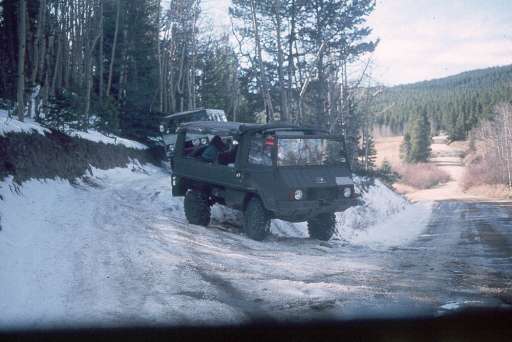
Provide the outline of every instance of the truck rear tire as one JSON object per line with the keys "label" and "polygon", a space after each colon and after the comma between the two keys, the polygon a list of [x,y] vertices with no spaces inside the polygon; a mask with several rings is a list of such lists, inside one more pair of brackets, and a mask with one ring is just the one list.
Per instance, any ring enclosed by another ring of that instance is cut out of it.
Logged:
{"label": "truck rear tire", "polygon": [[333,235],[335,231],[335,226],[336,222],[334,213],[325,213],[317,216],[308,220],[308,229],[310,238],[324,241],[328,241]]}
{"label": "truck rear tire", "polygon": [[189,223],[202,226],[206,226],[210,223],[211,213],[208,196],[204,193],[200,191],[194,189],[187,191],[184,201],[184,205],[185,215]]}
{"label": "truck rear tire", "polygon": [[243,229],[246,235],[252,239],[258,241],[262,241],[270,232],[270,224],[271,222],[270,213],[266,210],[261,201],[258,197],[252,197],[249,201],[244,212],[244,216]]}

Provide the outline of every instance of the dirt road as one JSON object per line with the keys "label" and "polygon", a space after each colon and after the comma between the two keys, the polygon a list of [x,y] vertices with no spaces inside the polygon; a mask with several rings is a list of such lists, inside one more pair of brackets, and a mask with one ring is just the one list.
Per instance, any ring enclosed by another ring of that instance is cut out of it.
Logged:
{"label": "dirt road", "polygon": [[[450,181],[430,189],[416,189],[400,183],[395,184],[395,188],[398,192],[402,193],[410,200],[415,202],[420,201],[466,200],[490,200],[486,197],[467,193],[463,190],[462,183],[465,167],[463,163],[465,144],[457,143],[448,144],[446,137],[435,137],[431,146],[432,150],[432,157],[430,161],[432,163],[449,174],[451,179]],[[377,164],[381,163],[385,160],[389,161],[392,165],[396,166],[400,164],[399,149],[402,141],[402,137],[389,137],[379,139],[376,144],[378,153],[377,158]]]}
{"label": "dirt road", "polygon": [[[391,247],[350,244],[342,238],[328,242],[307,239],[304,226],[274,226],[273,236],[263,242],[251,241],[238,230],[217,220],[208,228],[191,225],[183,218],[182,201],[171,197],[168,175],[160,172],[147,176],[143,174],[123,180],[118,177],[100,182],[95,188],[83,187],[75,189],[63,184],[52,201],[34,201],[31,209],[38,213],[33,222],[46,222],[44,231],[37,229],[32,235],[24,234],[23,244],[9,239],[10,252],[4,256],[0,270],[0,329],[12,327],[156,325],[165,324],[177,325],[236,324],[262,319],[269,321],[299,321],[321,319],[347,319],[361,317],[409,317],[417,315],[437,315],[467,307],[511,307],[512,298],[512,205],[445,201],[434,205],[427,225],[416,233],[408,244]],[[390,235],[412,224],[398,221],[388,227]],[[7,239],[14,234],[7,225],[0,239]]]}

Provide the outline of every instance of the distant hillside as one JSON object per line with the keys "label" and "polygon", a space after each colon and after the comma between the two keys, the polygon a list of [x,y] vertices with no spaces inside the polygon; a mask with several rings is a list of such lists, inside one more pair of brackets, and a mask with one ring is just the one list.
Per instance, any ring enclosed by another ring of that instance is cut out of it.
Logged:
{"label": "distant hillside", "polygon": [[385,88],[379,97],[373,110],[377,115],[377,124],[390,126],[393,130],[402,131],[406,128],[408,122],[421,111],[427,111],[434,131],[442,130],[447,131],[452,139],[462,139],[481,119],[492,117],[493,109],[496,104],[502,102],[512,102],[512,65],[500,67],[495,67],[471,71],[444,78]]}

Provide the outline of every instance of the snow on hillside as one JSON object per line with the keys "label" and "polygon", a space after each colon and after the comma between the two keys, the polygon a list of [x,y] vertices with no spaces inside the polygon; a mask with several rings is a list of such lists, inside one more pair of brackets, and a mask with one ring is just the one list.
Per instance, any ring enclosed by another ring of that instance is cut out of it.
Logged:
{"label": "snow on hillside", "polygon": [[147,146],[138,142],[115,136],[116,135],[107,136],[95,130],[90,130],[84,131],[72,131],[69,135],[81,138],[87,140],[95,142],[101,142],[107,144],[119,145],[123,145],[129,148],[143,150],[148,148]]}
{"label": "snow on hillside", "polygon": [[[8,133],[25,133],[29,134],[36,133],[43,135],[50,132],[50,130],[44,127],[30,118],[25,118],[24,122],[19,121],[14,117],[9,117],[8,112],[4,110],[0,110],[0,136],[4,136]],[[118,137],[114,135],[107,136],[95,130],[81,131],[75,130],[67,134],[77,137],[94,142],[101,142],[106,144],[119,145],[123,145],[129,148],[143,150],[148,148],[147,146],[138,142]]]}
{"label": "snow on hillside", "polygon": [[[429,208],[410,204],[378,182],[363,197],[365,204],[338,215],[338,238],[327,243],[307,239],[306,223],[295,224],[274,220],[272,226],[273,236],[263,242],[252,241],[225,222],[237,223],[239,216],[236,212],[215,206],[212,227],[206,228],[187,224],[183,211],[183,199],[172,197],[169,175],[161,169],[134,163],[129,167],[102,171],[93,169],[91,175],[73,184],[62,180],[31,180],[18,187],[10,178],[0,183],[0,225],[0,329],[26,327],[38,328],[94,325],[115,326],[127,324],[227,324],[244,322],[261,314],[276,315],[283,312],[303,318],[305,314],[300,303],[330,302],[341,295],[355,302],[367,297],[364,286],[325,283],[321,279],[323,274],[367,274],[381,261],[378,255],[369,250],[405,244],[415,238],[426,226],[430,213]],[[233,297],[230,291],[236,291],[256,306],[251,307]],[[367,249],[356,248],[348,255],[346,249],[353,245],[362,246]],[[253,296],[264,299],[255,304]],[[313,275],[320,280],[316,281],[307,280]],[[290,302],[299,303],[296,307],[290,306]]]}
{"label": "snow on hillside", "polygon": [[13,117],[9,117],[7,111],[0,109],[0,136],[3,136],[8,133],[25,133],[29,134],[33,133],[44,134],[50,131],[37,123],[33,120],[28,118],[23,122],[18,120]]}

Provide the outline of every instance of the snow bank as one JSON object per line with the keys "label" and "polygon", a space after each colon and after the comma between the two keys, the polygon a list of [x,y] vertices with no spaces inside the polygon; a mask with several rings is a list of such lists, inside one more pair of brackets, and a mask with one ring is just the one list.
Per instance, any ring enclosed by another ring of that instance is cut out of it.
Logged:
{"label": "snow bank", "polygon": [[385,248],[394,247],[406,244],[412,241],[425,230],[429,222],[432,209],[432,203],[420,203],[412,204],[400,195],[392,191],[381,182],[376,180],[375,185],[371,186],[368,191],[362,194],[363,205],[350,208],[343,212],[337,214],[337,237],[353,244],[362,245],[374,248]]}
{"label": "snow bank", "polygon": [[46,133],[51,131],[43,127],[30,118],[26,118],[24,122],[18,120],[13,117],[9,117],[7,111],[0,109],[0,136],[4,136],[8,133],[25,133],[29,134],[36,133],[44,135]]}
{"label": "snow bank", "polygon": [[[356,206],[337,214],[337,232],[333,238],[349,242],[354,245],[359,245],[375,249],[384,249],[404,245],[416,239],[426,228],[430,219],[432,208],[432,203],[422,203],[412,204],[403,197],[391,190],[381,182],[377,180],[367,191],[355,190],[362,194],[362,205]],[[308,238],[307,223],[291,223],[279,220],[273,220],[271,227],[272,234],[281,237]]]}
{"label": "snow bank", "polygon": [[[28,133],[26,134],[37,133],[43,135],[50,132],[50,130],[44,127],[30,118],[25,118],[25,122],[22,122],[13,117],[8,117],[8,112],[4,110],[0,110],[0,136],[4,136],[8,133]],[[94,142],[101,142],[106,144],[121,145],[134,149],[143,150],[148,148],[147,146],[138,142],[118,137],[114,135],[109,137],[95,130],[80,131],[76,130],[67,135],[80,138]]]}
{"label": "snow bank", "polygon": [[95,142],[101,142],[106,144],[121,145],[130,148],[142,150],[149,148],[146,145],[130,140],[118,137],[113,135],[109,137],[95,130],[88,130],[86,131],[74,131],[68,134],[71,136],[78,137],[87,140]]}
{"label": "snow bank", "polygon": [[38,323],[46,314],[54,320],[65,319],[62,308],[66,306],[67,290],[73,280],[69,275],[74,272],[70,257],[73,252],[75,239],[80,239],[84,236],[79,230],[92,223],[89,215],[92,204],[87,202],[84,197],[77,201],[76,191],[67,181],[59,180],[46,181],[30,180],[19,187],[13,183],[11,178],[1,184],[0,193],[4,200],[0,202],[1,223],[3,228],[0,234],[0,313],[0,326],[15,326],[26,323],[37,327]]}
{"label": "snow bank", "polygon": [[[220,232],[203,231],[202,227],[192,226],[185,223],[181,198],[172,198],[169,174],[159,168],[134,162],[129,167],[106,170],[92,169],[92,173],[72,184],[60,179],[44,181],[31,180],[18,187],[11,178],[0,182],[0,211],[2,228],[0,235],[0,329],[52,328],[106,326],[176,324],[180,325],[189,324],[204,325],[238,323],[245,319],[239,311],[215,299],[219,289],[199,276],[192,261],[197,257],[193,249],[195,239],[218,237]],[[200,229],[203,234],[193,233],[191,241],[187,240],[187,228]],[[206,241],[204,246],[212,245]]]}
{"label": "snow bank", "polygon": [[[77,264],[77,257],[84,249],[94,246],[101,237],[97,233],[103,229],[96,220],[94,213],[97,206],[96,200],[102,188],[110,182],[128,182],[147,178],[149,172],[158,172],[157,168],[147,165],[143,169],[137,161],[127,168],[117,168],[105,171],[92,168],[92,172],[84,181],[80,180],[72,184],[66,180],[59,179],[42,181],[33,179],[25,182],[20,186],[13,182],[12,176],[0,183],[0,223],[2,228],[0,235],[0,329],[7,327],[12,328],[30,326],[34,328],[60,326],[66,321],[76,328],[76,323],[84,323],[83,312],[73,317],[73,313],[83,305],[88,294],[73,290],[86,274],[80,274],[76,272],[89,272],[90,268],[97,269],[98,265]],[[68,305],[71,301],[78,305],[70,310]],[[80,300],[69,296],[85,297]]]}

